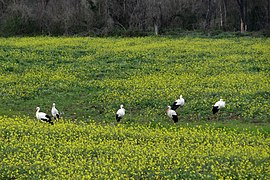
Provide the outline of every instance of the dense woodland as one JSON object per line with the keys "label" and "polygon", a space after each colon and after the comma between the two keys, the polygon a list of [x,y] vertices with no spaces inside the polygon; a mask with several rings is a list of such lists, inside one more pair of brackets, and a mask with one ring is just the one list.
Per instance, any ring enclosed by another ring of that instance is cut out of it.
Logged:
{"label": "dense woodland", "polygon": [[99,36],[106,35],[120,35],[133,36],[151,34],[166,34],[187,31],[199,31],[208,33],[228,31],[233,32],[264,32],[269,33],[270,21],[270,0],[0,0],[0,35],[4,36],[21,35],[95,35]]}

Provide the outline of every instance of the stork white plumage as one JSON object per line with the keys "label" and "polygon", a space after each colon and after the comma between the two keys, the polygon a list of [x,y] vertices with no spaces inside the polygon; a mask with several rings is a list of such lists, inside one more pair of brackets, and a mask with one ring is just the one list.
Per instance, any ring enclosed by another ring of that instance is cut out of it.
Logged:
{"label": "stork white plumage", "polygon": [[120,105],[120,109],[118,109],[118,111],[116,113],[116,119],[118,123],[121,119],[122,119],[125,114],[125,110],[123,104]]}
{"label": "stork white plumage", "polygon": [[216,102],[213,106],[212,110],[213,114],[216,114],[221,108],[225,108],[225,103],[222,98],[221,100],[220,98],[220,100]]}
{"label": "stork white plumage", "polygon": [[180,105],[181,107],[184,106],[185,102],[184,97],[183,99],[182,95],[180,95],[180,98],[176,100],[175,101],[173,104],[171,109],[174,110],[176,110]]}
{"label": "stork white plumage", "polygon": [[56,109],[55,104],[56,103],[53,103],[51,111],[51,113],[55,120],[60,118],[60,115],[58,110]]}
{"label": "stork white plumage", "polygon": [[175,123],[178,122],[178,118],[177,114],[173,109],[172,111],[171,106],[168,106],[167,113],[168,116],[172,119],[173,119],[173,120]]}
{"label": "stork white plumage", "polygon": [[40,107],[36,107],[36,117],[39,121],[40,120],[44,122],[47,122],[53,125],[53,123],[50,116],[43,112],[40,112]]}

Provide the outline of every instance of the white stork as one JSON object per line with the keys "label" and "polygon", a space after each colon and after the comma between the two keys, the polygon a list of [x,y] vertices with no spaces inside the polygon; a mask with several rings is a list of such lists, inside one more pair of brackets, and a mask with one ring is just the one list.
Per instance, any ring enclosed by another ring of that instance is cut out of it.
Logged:
{"label": "white stork", "polygon": [[219,110],[221,108],[225,108],[225,101],[224,103],[223,99],[221,99],[215,103],[212,109],[213,114],[216,114]]}
{"label": "white stork", "polygon": [[175,123],[178,122],[178,117],[175,111],[171,109],[171,106],[169,106],[168,105],[167,114],[172,120],[173,118],[173,120]]}
{"label": "white stork", "polygon": [[53,125],[53,123],[50,116],[45,113],[41,112],[38,111],[40,111],[40,107],[36,107],[36,118],[39,120],[43,121],[44,123],[44,121],[49,123]]}
{"label": "white stork", "polygon": [[182,95],[180,95],[180,98],[176,100],[175,101],[173,104],[171,109],[174,110],[176,110],[180,105],[181,107],[184,106],[185,102],[184,97],[183,99]]}
{"label": "white stork", "polygon": [[51,113],[55,120],[57,119],[57,121],[60,117],[60,115],[58,111],[55,106],[55,103],[53,103],[51,111]]}
{"label": "white stork", "polygon": [[120,108],[116,113],[116,118],[117,122],[118,122],[122,119],[125,114],[125,109],[122,107],[124,107],[121,103]]}

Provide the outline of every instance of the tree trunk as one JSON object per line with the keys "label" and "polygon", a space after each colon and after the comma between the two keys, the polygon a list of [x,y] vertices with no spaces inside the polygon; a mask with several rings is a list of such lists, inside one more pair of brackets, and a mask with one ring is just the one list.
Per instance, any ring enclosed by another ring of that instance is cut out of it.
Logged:
{"label": "tree trunk", "polygon": [[162,11],[161,7],[161,3],[162,2],[158,1],[155,0],[153,3],[153,8],[151,8],[152,12],[152,16],[154,27],[154,31],[155,35],[158,35],[159,33],[159,28],[161,28],[162,12],[160,11]]}
{"label": "tree trunk", "polygon": [[241,33],[244,33],[246,30],[245,14],[245,12],[244,8],[245,8],[244,4],[244,0],[237,0],[238,6],[239,4],[240,18],[240,29]]}
{"label": "tree trunk", "polygon": [[224,27],[224,19],[222,10],[223,8],[222,7],[222,3],[220,3],[220,9],[219,7],[220,13],[220,28],[223,29]]}
{"label": "tree trunk", "polygon": [[269,27],[270,23],[270,0],[268,0],[267,3],[267,24]]}
{"label": "tree trunk", "polygon": [[208,0],[208,5],[206,17],[206,24],[205,29],[209,29],[210,25],[212,12],[211,7],[211,0]]}
{"label": "tree trunk", "polygon": [[123,13],[126,14],[126,0],[124,0],[123,3]]}
{"label": "tree trunk", "polygon": [[113,32],[114,24],[114,20],[112,16],[112,8],[113,2],[109,1],[111,0],[106,0],[105,9],[106,9],[105,20],[106,23],[105,28],[105,34],[109,34],[112,30]]}
{"label": "tree trunk", "polygon": [[248,0],[244,0],[244,16],[245,30],[246,32],[248,29],[247,30],[248,26],[247,28],[248,25],[248,17],[247,19],[248,14],[247,9],[248,11]]}
{"label": "tree trunk", "polygon": [[158,27],[157,23],[154,23],[154,27],[155,35],[158,35]]}
{"label": "tree trunk", "polygon": [[50,0],[44,0],[39,3],[41,3],[40,5],[39,14],[37,14],[38,19],[39,23],[39,27],[42,34],[46,33],[46,29],[45,28],[49,26],[46,21],[44,17],[47,10],[47,7]]}
{"label": "tree trunk", "polygon": [[223,25],[223,29],[226,30],[227,22],[227,0],[223,0],[224,12],[224,18]]}
{"label": "tree trunk", "polygon": [[241,29],[241,33],[244,33],[245,31],[245,24],[243,18],[240,19],[241,23],[240,27]]}

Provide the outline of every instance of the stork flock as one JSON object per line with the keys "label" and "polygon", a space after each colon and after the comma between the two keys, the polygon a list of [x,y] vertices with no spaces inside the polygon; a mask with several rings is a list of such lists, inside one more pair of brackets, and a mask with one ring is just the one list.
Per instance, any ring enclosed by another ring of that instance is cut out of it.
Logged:
{"label": "stork flock", "polygon": [[[43,122],[47,122],[51,124],[52,125],[54,124],[51,117],[47,114],[43,112],[40,112],[40,107],[36,107],[36,117],[37,119],[42,121]],[[53,103],[51,111],[51,113],[55,120],[58,120],[60,118],[60,114],[58,110],[57,109],[56,110],[55,103]]]}
{"label": "stork flock", "polygon": [[[179,96],[181,97],[173,102],[172,106],[168,106],[166,111],[168,116],[176,123],[178,122],[178,116],[176,112],[176,109],[179,107],[183,107],[185,103],[185,101],[182,95]],[[225,107],[225,101],[224,103],[223,99],[221,99],[215,103],[212,108],[213,115],[214,114],[216,114],[220,109]],[[121,104],[120,107],[116,113],[116,119],[118,123],[122,118],[123,118],[125,114],[125,110],[123,104]]]}
{"label": "stork flock", "polygon": [[[185,103],[185,101],[181,94],[180,97],[180,98],[174,101],[173,105],[171,106],[173,107],[169,106],[168,105],[167,114],[175,123],[178,122],[178,118],[177,114],[175,110],[179,107],[183,107]],[[216,114],[221,108],[225,108],[225,101],[224,103],[223,99],[221,99],[215,103],[212,108],[213,115],[214,114]]]}
{"label": "stork flock", "polygon": [[[173,106],[168,106],[166,112],[169,117],[176,123],[178,122],[178,116],[176,112],[176,109],[179,107],[183,107],[185,103],[185,101],[182,95],[180,95],[180,98],[174,101],[172,105]],[[40,112],[40,107],[36,107],[36,117],[37,119],[43,121],[41,122],[46,122],[52,124],[52,125],[54,124],[51,117],[45,113],[44,112]],[[225,102],[222,100],[224,99],[221,99],[215,103],[212,108],[213,115],[214,114],[216,114],[221,108],[225,108]],[[119,121],[124,117],[125,113],[124,105],[122,103],[120,106],[120,109],[118,109],[115,115],[116,119],[117,122],[121,122]],[[60,118],[60,114],[58,110],[56,109],[55,104],[56,103],[53,103],[51,111],[51,114],[54,119],[57,120]]]}

